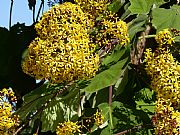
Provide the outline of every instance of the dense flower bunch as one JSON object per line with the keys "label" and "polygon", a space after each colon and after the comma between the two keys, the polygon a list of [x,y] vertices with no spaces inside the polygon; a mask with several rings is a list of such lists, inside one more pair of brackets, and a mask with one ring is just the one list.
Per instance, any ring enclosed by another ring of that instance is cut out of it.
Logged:
{"label": "dense flower bunch", "polygon": [[74,135],[75,133],[79,133],[80,131],[80,126],[76,124],[78,123],[76,121],[75,123],[70,121],[67,121],[63,123],[60,123],[56,130],[56,134],[59,135]]}
{"label": "dense flower bunch", "polygon": [[19,125],[19,120],[18,116],[14,115],[13,116],[14,107],[13,109],[13,104],[17,101],[13,91],[11,90],[13,89],[7,89],[5,88],[0,91],[0,134],[4,135],[8,135],[12,133],[14,131],[15,127]]}
{"label": "dense flower bunch", "polygon": [[168,29],[164,29],[164,30],[159,32],[156,36],[155,38],[157,42],[157,44],[158,42],[160,46],[165,45],[172,45],[173,41],[174,43],[174,38],[173,38],[171,33]]}
{"label": "dense flower bunch", "polygon": [[162,135],[168,134],[169,135],[175,134],[178,135],[180,134],[180,112],[176,111],[175,110],[172,106],[173,106],[170,100],[166,100],[162,98],[159,98],[156,104],[156,113],[154,117],[154,123],[155,121],[154,125],[156,126],[155,130],[155,134]]}
{"label": "dense flower bunch", "polygon": [[111,1],[112,0],[75,0],[76,3],[81,6],[84,12],[88,13],[91,19],[93,19],[99,16],[99,14],[102,14],[107,8],[107,4],[108,6]]}
{"label": "dense flower bunch", "polygon": [[69,2],[66,2],[62,4],[58,4],[52,7],[52,9],[51,9],[45,13],[43,15],[41,19],[35,26],[36,30],[38,34],[41,39],[54,38],[56,38],[57,41],[59,36],[61,40],[66,40],[65,42],[69,41],[67,40],[77,35],[86,37],[87,39],[87,31],[93,26],[93,22],[88,18],[87,14],[84,13],[81,9],[81,7],[75,4],[73,4]]}
{"label": "dense flower bunch", "polygon": [[41,20],[37,23],[35,27],[37,31],[39,36],[30,44],[29,48],[29,52],[22,66],[25,73],[29,74],[37,79],[48,79],[54,83],[60,83],[64,81],[72,81],[78,79],[87,79],[95,75],[95,74],[98,69],[99,56],[94,52],[96,46],[90,42],[89,36],[88,32],[92,25],[87,16],[84,14],[79,6],[71,3],[67,1],[66,3],[54,6],[53,8],[43,15]]}
{"label": "dense flower bunch", "polygon": [[95,114],[94,115],[95,124],[98,126],[102,125],[104,122],[104,116],[103,116],[101,111],[97,110]]}
{"label": "dense flower bunch", "polygon": [[118,18],[115,14],[107,10],[107,6],[110,4],[111,0],[76,0],[76,3],[80,5],[85,13],[86,13],[88,17],[89,15],[93,22],[93,19],[98,17],[99,15],[101,19],[100,18],[100,22],[94,23],[96,27],[95,28],[92,35],[91,36],[92,42],[93,40],[95,44],[97,44],[102,47],[103,46],[110,44],[116,39],[118,40],[116,44],[118,43],[121,45],[126,45],[130,42],[129,41],[127,24],[123,21]]}
{"label": "dense flower bunch", "polygon": [[104,46],[110,44],[112,44],[115,40],[117,45],[117,43],[123,46],[126,46],[129,42],[128,31],[127,24],[123,21],[118,19],[118,17],[117,17],[111,13],[108,14],[110,14],[109,17],[104,17],[98,25],[100,25],[100,28],[96,31],[96,35],[95,35],[94,39],[99,46]]}
{"label": "dense flower bunch", "polygon": [[174,42],[174,39],[169,31],[165,29],[165,30],[161,31],[157,34],[155,38],[159,46],[153,53],[151,49],[147,49],[145,53],[146,66],[146,70],[147,72],[150,76],[152,80],[151,83],[152,88],[157,94],[158,102],[157,100],[156,107],[155,123],[156,129],[155,127],[156,134],[179,134],[180,118],[178,115],[180,114],[178,111],[180,108],[180,72],[179,68],[180,66],[179,62],[175,59],[171,53],[170,48]]}
{"label": "dense flower bunch", "polygon": [[162,49],[156,50],[158,51],[154,53],[149,49],[147,49],[146,54],[147,67],[146,69],[147,73],[151,76],[152,80],[151,84],[152,88],[153,89],[154,89],[157,94],[157,98],[161,98],[162,97],[167,100],[170,99],[174,104],[176,103],[180,104],[180,96],[179,98],[180,90],[180,73],[178,67],[179,67],[179,63],[174,59],[169,49],[161,48]]}

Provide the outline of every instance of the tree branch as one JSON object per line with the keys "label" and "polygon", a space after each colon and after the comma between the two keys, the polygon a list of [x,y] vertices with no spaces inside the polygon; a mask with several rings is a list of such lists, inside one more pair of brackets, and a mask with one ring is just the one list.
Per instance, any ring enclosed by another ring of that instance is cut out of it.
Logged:
{"label": "tree branch", "polygon": [[40,12],[44,4],[44,0],[41,0],[41,2],[38,12],[36,19],[36,23],[37,22],[40,14]]}
{"label": "tree branch", "polygon": [[14,1],[12,0],[11,0],[10,11],[9,26],[9,31],[11,27],[12,15],[12,10]]}

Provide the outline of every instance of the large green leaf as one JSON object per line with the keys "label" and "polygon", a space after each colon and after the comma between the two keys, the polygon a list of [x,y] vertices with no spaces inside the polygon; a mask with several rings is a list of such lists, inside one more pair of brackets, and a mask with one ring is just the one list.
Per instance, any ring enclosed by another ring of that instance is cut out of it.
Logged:
{"label": "large green leaf", "polygon": [[137,110],[136,108],[132,108],[131,106],[124,104],[120,102],[115,101],[112,103],[113,115],[113,123],[115,127],[114,129],[114,133],[115,131],[116,133],[124,131],[129,129],[135,127],[144,123],[144,124],[147,123],[149,124],[150,122],[150,120],[147,114],[142,110]]}
{"label": "large green leaf", "polygon": [[[98,107],[102,112],[102,113],[105,117],[106,122],[108,119],[108,127],[104,132],[111,134],[112,134],[112,128],[110,122],[111,121],[112,121],[114,128],[113,132],[116,133],[118,133],[135,127],[139,125],[148,124],[150,123],[150,120],[148,116],[143,110],[139,110],[130,106],[117,101],[113,101],[115,102],[112,102],[112,106],[108,106],[110,105],[107,103],[103,103],[98,106]],[[144,129],[139,131],[138,131],[139,133],[144,131]],[[110,117],[111,115],[109,114],[112,114],[112,117]],[[146,131],[148,130],[147,128]]]}
{"label": "large green leaf", "polygon": [[23,105],[28,104],[26,103],[32,102],[32,101],[45,95],[45,94],[48,90],[50,92],[48,89],[48,84],[46,84],[48,83],[44,84],[37,88],[27,94],[23,96]]}
{"label": "large green leaf", "polygon": [[103,59],[103,62],[100,64],[105,65],[107,65],[114,62],[115,63],[125,54],[126,50],[126,48],[124,47],[118,48],[120,47],[117,47],[113,50],[112,54]]}
{"label": "large green leaf", "polygon": [[144,30],[145,29],[144,25],[147,21],[147,15],[143,14],[138,15],[134,20],[133,20],[127,25],[129,25],[128,28],[128,32],[131,39],[133,38],[135,34],[139,32]]}
{"label": "large green leaf", "polygon": [[53,95],[45,91],[49,91],[50,90],[47,86],[47,84],[44,84],[33,91],[27,94],[23,97],[23,102],[24,100],[22,107],[18,109],[16,113],[19,115],[20,115],[21,119],[27,119],[25,118],[32,114],[39,108],[47,102],[45,101],[48,101]]}
{"label": "large green leaf", "polygon": [[170,8],[172,9],[168,9],[158,8],[153,9],[152,14],[152,18],[153,16],[152,22],[153,26],[158,30],[156,31],[159,31],[163,29],[169,28],[173,28],[180,29],[180,7],[176,5],[175,5]]}
{"label": "large green leaf", "polygon": [[142,89],[135,94],[135,100],[142,100],[147,103],[150,103],[155,101],[155,95],[154,91],[153,91],[148,88],[144,88]]}
{"label": "large green leaf", "polygon": [[132,14],[145,14],[149,13],[150,10],[153,5],[155,6],[153,7],[158,7],[166,2],[163,0],[130,0],[131,6],[129,7],[129,11],[130,10]]}
{"label": "large green leaf", "polygon": [[60,101],[62,100],[59,100],[56,98],[49,103],[47,108],[43,110],[41,117],[42,125],[42,131],[45,132],[49,131],[50,129],[53,133],[56,129],[58,124],[59,123],[64,121],[64,110],[63,112],[64,104]]}
{"label": "large green leaf", "polygon": [[106,87],[111,86],[109,85],[114,85],[119,78],[123,69],[123,67],[127,64],[128,58],[126,58],[122,60],[113,65],[108,69],[98,74],[92,79],[90,84],[86,87],[83,89],[87,92],[95,92]]}
{"label": "large green leaf", "polygon": [[155,109],[155,96],[154,91],[151,90],[147,88],[143,88],[142,90],[138,91],[135,95],[135,97],[134,97],[136,101],[135,101],[137,105],[136,107],[138,110],[142,110],[147,113],[150,117],[153,115],[154,115]]}
{"label": "large green leaf", "polygon": [[155,0],[130,0],[131,5],[130,5],[129,9],[132,13],[133,14],[143,14],[143,13],[147,14],[149,12],[152,5],[154,1]]}
{"label": "large green leaf", "polygon": [[114,0],[111,4],[108,5],[108,10],[109,10],[116,13],[116,11],[117,13],[120,8],[121,8],[125,1],[118,0]]}
{"label": "large green leaf", "polygon": [[129,77],[128,79],[128,67],[127,67],[122,71],[121,76],[122,77],[120,77],[115,85],[115,90],[116,90],[115,94],[116,96],[120,94],[125,90],[125,86],[127,85]]}
{"label": "large green leaf", "polygon": [[142,110],[148,114],[150,115],[148,116],[150,116],[154,115],[155,109],[155,103],[146,103],[142,100],[138,101],[136,101],[137,107],[138,110]]}

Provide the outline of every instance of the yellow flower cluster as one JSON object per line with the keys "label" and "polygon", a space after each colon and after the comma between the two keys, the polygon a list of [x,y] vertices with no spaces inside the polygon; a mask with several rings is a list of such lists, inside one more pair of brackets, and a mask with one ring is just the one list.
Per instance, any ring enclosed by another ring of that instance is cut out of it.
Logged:
{"label": "yellow flower cluster", "polygon": [[86,15],[81,10],[80,6],[67,2],[62,4],[54,6],[53,8],[43,15],[41,20],[37,23],[35,27],[37,31],[39,36],[30,44],[29,49],[28,55],[22,65],[24,72],[38,79],[47,79],[54,83],[60,83],[64,81],[71,81],[79,79],[86,79],[90,78],[95,75],[96,71],[98,70],[99,56],[94,53],[96,46],[90,42],[88,31],[93,25]]}
{"label": "yellow flower cluster", "polygon": [[77,121],[76,123],[69,121],[65,121],[67,122],[61,123],[59,124],[56,130],[56,134],[59,135],[74,135],[76,133],[80,132],[80,127],[81,126],[77,125]]}
{"label": "yellow flower cluster", "polygon": [[157,94],[157,98],[161,98],[162,97],[167,100],[170,99],[171,101],[171,102],[180,104],[180,78],[179,65],[178,61],[175,61],[175,60],[170,52],[170,50],[168,49],[159,49],[158,52],[154,53],[150,50],[152,49],[147,49],[145,55],[146,53],[146,69],[147,73],[151,76],[152,80],[151,84],[152,88],[153,89],[154,89]]}
{"label": "yellow flower cluster", "polygon": [[178,30],[174,28],[172,28],[171,31],[172,32],[174,36],[180,36],[180,30]]}
{"label": "yellow flower cluster", "polygon": [[157,102],[156,103],[156,114],[154,118],[154,123],[156,126],[155,130],[155,134],[162,135],[179,135],[180,133],[180,112],[176,111],[175,110],[172,106],[173,106],[170,100],[166,100],[162,98],[159,98]]}
{"label": "yellow flower cluster", "polygon": [[90,18],[95,19],[97,17],[98,17],[99,14],[101,14],[106,10],[107,6],[111,1],[112,0],[75,0],[75,2],[79,5],[80,5],[84,12],[88,13],[90,17]]}
{"label": "yellow flower cluster", "polygon": [[87,15],[88,16],[90,16],[90,19],[96,19],[100,14],[102,18],[103,19],[99,21],[102,23],[99,23],[97,27],[101,28],[98,30],[96,29],[94,34],[92,36],[93,41],[100,46],[104,46],[112,43],[114,39],[118,39],[118,43],[121,45],[127,45],[129,41],[127,25],[124,21],[117,19],[119,18],[109,11],[107,11],[107,5],[109,5],[112,0],[75,0],[77,4],[81,6],[83,10]]}
{"label": "yellow flower cluster", "polygon": [[18,116],[14,115],[13,114],[14,109],[13,108],[12,103],[15,103],[16,101],[16,97],[14,96],[14,92],[10,89],[5,89],[5,88],[0,91],[0,134],[5,135],[3,134],[8,135],[12,132],[13,132],[14,128],[19,125],[19,120]]}
{"label": "yellow flower cluster", "polygon": [[104,116],[102,115],[102,111],[101,113],[98,109],[97,111],[94,115],[95,124],[98,126],[102,125],[104,122]]}
{"label": "yellow flower cluster", "polygon": [[174,44],[174,39],[169,31],[165,29],[165,30],[159,32],[156,37],[156,40],[159,44],[159,46],[153,53],[151,49],[147,49],[145,53],[146,69],[147,74],[151,77],[151,84],[152,88],[157,94],[158,101],[157,101],[156,105],[155,124],[154,122],[156,129],[155,127],[156,134],[160,135],[169,134],[180,134],[180,112],[177,111],[180,109],[180,66],[179,62],[175,59],[171,53],[168,45],[172,46],[173,42]]}
{"label": "yellow flower cluster", "polygon": [[129,43],[130,40],[128,36],[128,30],[127,25],[124,21],[120,20],[117,20],[119,19],[114,17],[113,20],[106,18],[105,17],[102,21],[102,25],[101,29],[97,34],[95,38],[96,38],[96,42],[100,45],[98,46],[104,46],[110,44],[116,39],[118,40],[116,44],[119,43],[120,45],[125,46]]}
{"label": "yellow flower cluster", "polygon": [[165,45],[172,45],[173,42],[174,44],[174,37],[173,39],[171,32],[167,29],[163,29],[165,30],[160,31],[156,36],[155,38],[157,42],[157,44],[158,42],[160,46]]}
{"label": "yellow flower cluster", "polygon": [[84,13],[81,9],[81,7],[75,4],[73,4],[69,2],[64,2],[66,3],[56,5],[51,8],[53,9],[51,9],[45,13],[43,15],[41,19],[35,26],[37,32],[39,36],[42,40],[49,38],[54,38],[55,41],[53,42],[60,40],[66,40],[63,42],[68,42],[69,39],[73,37],[74,38],[80,38],[75,36],[81,36],[81,38],[88,38],[87,37],[87,31],[94,25],[92,21],[88,18],[87,14]]}

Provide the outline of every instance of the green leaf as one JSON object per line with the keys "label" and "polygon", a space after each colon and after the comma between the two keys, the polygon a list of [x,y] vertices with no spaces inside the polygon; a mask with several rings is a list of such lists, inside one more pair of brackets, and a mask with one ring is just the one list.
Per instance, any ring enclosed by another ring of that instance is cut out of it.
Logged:
{"label": "green leaf", "polygon": [[125,11],[122,15],[120,19],[124,20],[128,18],[131,14],[131,11],[127,8],[131,5],[130,4],[129,2],[125,4],[124,7],[124,11]]}
{"label": "green leaf", "polygon": [[148,88],[144,88],[142,89],[135,94],[135,99],[138,100],[142,100],[147,103],[150,103],[155,101],[155,98],[154,91],[153,91]]}
{"label": "green leaf", "polygon": [[142,100],[138,101],[135,101],[137,105],[137,109],[140,110],[142,110],[148,114],[150,114],[150,116],[154,115],[155,109],[155,103],[146,103]]}
{"label": "green leaf", "polygon": [[154,0],[154,2],[153,2],[156,6],[157,7],[158,7],[167,2],[169,1],[165,0],[167,1],[163,0]]}
{"label": "green leaf", "polygon": [[157,29],[157,32],[167,28],[173,28],[180,29],[180,7],[176,5],[175,5],[170,8],[172,9],[167,9],[159,8],[153,9],[152,14],[152,19],[153,17],[152,22],[153,26]]}
{"label": "green leaf", "polygon": [[101,135],[112,135],[112,131],[109,125],[103,129],[100,134]]}
{"label": "green leaf", "polygon": [[105,117],[105,121],[109,119],[109,111],[110,107],[108,103],[102,103],[98,105],[98,108],[102,111],[102,115]]}
{"label": "green leaf", "polygon": [[63,122],[64,120],[64,112],[62,108],[64,108],[64,104],[56,98],[57,99],[52,100],[48,105],[46,109],[44,109],[41,116],[42,126],[42,132],[46,132],[50,130],[53,132],[56,130],[58,123]]}
{"label": "green leaf", "polygon": [[139,32],[144,30],[146,28],[142,26],[144,26],[144,25],[147,21],[147,15],[141,14],[136,17],[138,18],[136,18],[129,23],[128,26],[129,24],[128,28],[128,32],[131,39],[135,36],[135,34]]}
{"label": "green leaf", "polygon": [[128,58],[126,58],[122,60],[113,65],[108,69],[98,74],[92,79],[90,84],[86,87],[83,90],[87,92],[95,92],[106,87],[111,86],[109,85],[114,85],[119,78],[123,69],[123,67],[127,64]]}
{"label": "green leaf", "polygon": [[36,99],[41,97],[42,96],[46,95],[45,94],[45,93],[48,94],[46,92],[50,90],[46,90],[49,88],[47,88],[48,86],[47,82],[46,84],[44,84],[39,87],[35,89],[29,93],[23,96],[23,105],[27,104],[27,103],[31,102]]}
{"label": "green leaf", "polygon": [[49,100],[52,96],[53,95],[49,95],[47,96],[42,96],[33,101],[23,105],[21,108],[16,111],[16,112],[20,117],[20,118],[24,120],[35,112],[38,108],[42,107],[42,105],[44,105],[48,99]]}
{"label": "green leaf", "polygon": [[115,126],[114,131],[116,133],[124,131],[139,125],[143,125],[141,124],[146,123],[150,122],[150,120],[147,114],[142,110],[138,110],[135,108],[133,108],[130,106],[117,101],[115,101],[112,103],[113,115],[113,121]]}
{"label": "green leaf", "polygon": [[47,84],[45,84],[43,85],[31,92],[27,94],[23,97],[24,101],[22,107],[17,110],[16,112],[19,116],[20,114],[21,119],[27,119],[25,118],[32,114],[39,108],[48,100],[53,96],[53,95],[46,92],[46,91],[50,89],[47,86]]}
{"label": "green leaf", "polygon": [[121,0],[115,0],[110,4],[109,4],[107,8],[109,8],[107,9],[115,13],[119,11],[120,7],[121,8],[125,1],[121,2]]}
{"label": "green leaf", "polygon": [[149,13],[151,7],[154,1],[155,0],[130,0],[131,6],[130,4],[129,10],[130,10],[132,14],[141,14],[145,13],[145,14]]}
{"label": "green leaf", "polygon": [[103,103],[99,105],[98,104],[98,108],[102,111],[102,115],[105,117],[105,121],[108,121],[109,125],[108,123],[108,127],[106,127],[104,131],[101,132],[101,135],[104,134],[108,133],[111,134],[112,134],[113,125],[112,112],[112,106],[108,106],[110,105],[107,103]]}
{"label": "green leaf", "polygon": [[106,58],[103,59],[102,65],[107,65],[114,62],[115,63],[125,54],[126,50],[126,48],[124,47],[120,47],[122,48],[115,50],[117,49],[114,49],[111,55],[106,57]]}
{"label": "green leaf", "polygon": [[128,81],[128,68],[126,67],[122,72],[121,76],[115,85],[116,92],[115,93],[116,96],[120,94],[125,90],[125,86],[127,85]]}

